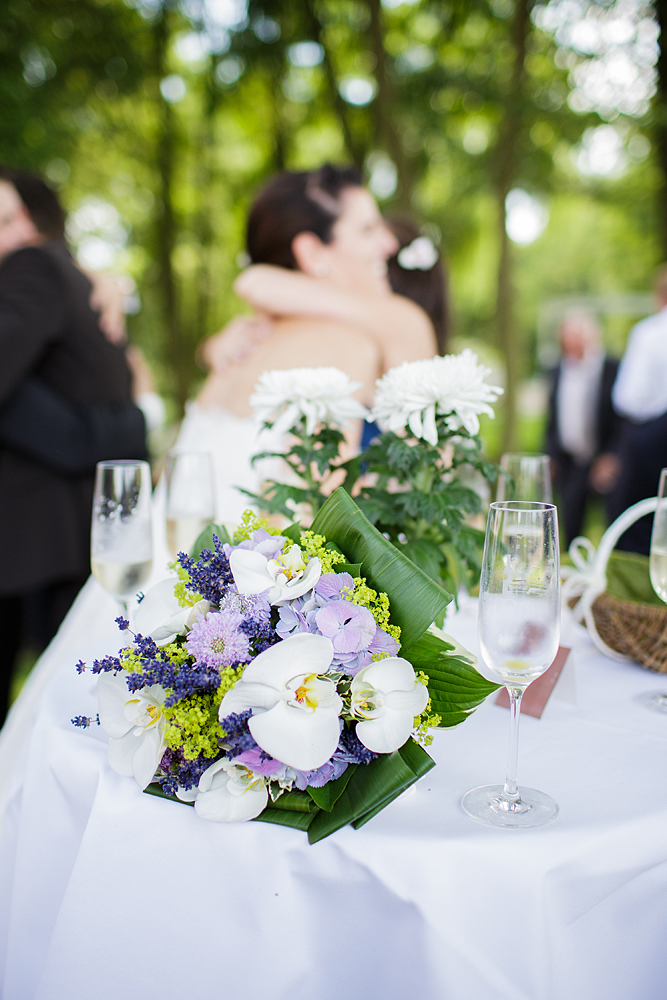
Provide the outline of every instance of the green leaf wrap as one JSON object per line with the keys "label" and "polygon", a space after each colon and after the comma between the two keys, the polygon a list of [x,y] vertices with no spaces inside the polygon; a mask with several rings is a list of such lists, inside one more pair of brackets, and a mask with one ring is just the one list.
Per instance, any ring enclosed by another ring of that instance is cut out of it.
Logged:
{"label": "green leaf wrap", "polygon": [[331,812],[321,811],[315,818],[309,828],[309,842],[313,844],[351,822],[357,828],[365,823],[433,767],[435,763],[426,752],[410,738],[403,747],[391,754],[382,755],[368,765],[359,765]]}
{"label": "green leaf wrap", "polygon": [[448,728],[459,724],[491,694],[501,686],[487,680],[467,660],[453,652],[453,647],[437,635],[427,632],[415,643],[405,655],[416,670],[421,670],[429,676],[428,686],[431,697],[433,711],[441,716],[440,728]]}
{"label": "green leaf wrap", "polygon": [[401,656],[414,644],[451,601],[452,597],[404,555],[373,526],[343,488],[338,487],[318,513],[312,525],[312,531],[325,535],[328,541],[333,541],[342,550],[349,561],[362,563],[362,574],[373,588],[388,595],[391,608],[391,621],[401,628]]}

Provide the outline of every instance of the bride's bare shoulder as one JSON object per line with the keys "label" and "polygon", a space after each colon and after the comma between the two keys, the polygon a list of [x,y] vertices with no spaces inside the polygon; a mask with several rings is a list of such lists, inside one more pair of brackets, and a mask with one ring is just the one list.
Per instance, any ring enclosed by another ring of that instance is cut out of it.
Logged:
{"label": "bride's bare shoulder", "polygon": [[334,365],[347,371],[343,362],[357,358],[357,364],[371,365],[379,363],[379,352],[372,338],[361,328],[332,319],[305,317],[284,319],[276,322],[274,335],[261,345],[268,355],[280,356],[282,362],[278,367]]}
{"label": "bride's bare shoulder", "polygon": [[350,325],[331,320],[311,318],[291,318],[277,321],[270,336],[256,345],[251,354],[242,361],[233,365],[221,376],[210,375],[197,399],[203,407],[222,406],[239,415],[248,415],[251,411],[247,400],[260,374],[266,370],[299,367],[333,366],[343,370],[352,380],[362,382],[365,390],[364,397],[371,398],[374,381],[382,372],[382,358],[378,347],[364,331]]}

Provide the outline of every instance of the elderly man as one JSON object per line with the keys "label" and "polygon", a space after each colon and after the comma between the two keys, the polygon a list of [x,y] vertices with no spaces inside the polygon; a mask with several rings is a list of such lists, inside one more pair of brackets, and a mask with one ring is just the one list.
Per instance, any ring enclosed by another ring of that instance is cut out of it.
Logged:
{"label": "elderly man", "polygon": [[[636,324],[631,331],[613,390],[613,407],[628,420],[621,451],[621,474],[613,498],[613,516],[617,516],[630,506],[643,499],[657,494],[661,469],[667,465],[667,263],[657,271],[654,283],[655,314]],[[648,555],[653,518],[648,516],[635,523],[619,540],[619,548]]]}
{"label": "elderly man", "polygon": [[614,485],[618,469],[616,453],[621,422],[612,408],[611,392],[618,369],[618,360],[604,356],[599,326],[591,316],[577,313],[566,318],[560,328],[561,362],[553,373],[547,433],[547,450],[552,459],[555,483],[561,499],[561,519],[567,543],[582,532],[587,500],[592,491],[607,495]]}
{"label": "elderly man", "polygon": [[[0,171],[0,407],[11,407],[28,382],[73,407],[132,407],[131,375],[122,346],[111,343],[100,328],[97,315],[90,306],[91,284],[70,256],[64,241],[65,214],[52,190],[37,177],[26,173]],[[39,441],[34,450],[14,445],[0,438],[0,627],[3,637],[0,665],[0,724],[6,712],[12,668],[21,642],[21,622],[27,599],[39,592],[44,640],[48,640],[58,627],[89,572],[89,534],[94,481],[93,470],[64,472],[55,463],[39,457]],[[146,458],[144,436],[134,437],[124,458]],[[31,436],[40,437],[38,419]]]}

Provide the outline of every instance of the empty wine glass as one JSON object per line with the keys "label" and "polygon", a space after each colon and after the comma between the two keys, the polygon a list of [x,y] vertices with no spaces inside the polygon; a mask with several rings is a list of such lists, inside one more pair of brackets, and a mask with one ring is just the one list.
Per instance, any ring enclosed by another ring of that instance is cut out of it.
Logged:
{"label": "empty wine glass", "polygon": [[167,489],[166,512],[167,540],[169,549],[174,559],[180,551],[189,553],[199,535],[215,519],[215,505],[212,456],[207,452],[170,452],[167,459],[166,475]]}
{"label": "empty wine glass", "polygon": [[508,689],[511,715],[506,784],[478,787],[466,793],[461,804],[468,815],[490,825],[509,827],[531,827],[547,823],[558,815],[558,805],[551,797],[535,789],[517,786],[518,733],[521,699],[529,684],[549,668],[558,650],[560,627],[559,547],[557,514],[555,505],[516,501],[491,503],[487,525],[480,585],[478,632],[482,659]]}
{"label": "empty wine glass", "polygon": [[506,475],[499,475],[496,501],[517,500],[552,504],[552,489],[549,456],[544,454],[506,453],[501,456],[500,468]]}
{"label": "empty wine glass", "polygon": [[[651,583],[657,595],[663,602],[667,603],[667,467],[661,470],[658,494],[658,502],[654,517],[651,539],[649,565]],[[656,691],[654,692],[645,692],[637,696],[636,700],[646,708],[663,713],[667,713],[667,693]]]}
{"label": "empty wine glass", "polygon": [[97,465],[91,536],[91,566],[93,574],[105,589],[119,600],[127,617],[128,602],[148,579],[152,568],[151,478],[148,462],[127,460],[102,462]]}

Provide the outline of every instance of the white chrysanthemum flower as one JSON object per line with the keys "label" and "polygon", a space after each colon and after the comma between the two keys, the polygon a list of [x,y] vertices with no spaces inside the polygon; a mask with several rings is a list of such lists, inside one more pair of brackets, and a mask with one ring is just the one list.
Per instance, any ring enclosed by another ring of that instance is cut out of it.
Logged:
{"label": "white chrysanthemum flower", "polygon": [[461,354],[409,362],[390,370],[376,384],[377,388],[372,415],[382,429],[396,432],[408,428],[415,437],[424,439],[434,447],[438,442],[436,415],[445,416],[448,429],[453,432],[463,428],[471,434],[477,434],[479,430],[479,413],[486,413],[493,418],[494,412],[489,403],[495,402],[504,389],[484,382],[491,370],[478,362],[477,356],[471,349],[465,349]]}
{"label": "white chrysanthemum flower", "polygon": [[333,367],[299,368],[287,370],[275,370],[264,372],[260,377],[250,402],[259,418],[264,422],[270,424],[277,433],[286,433],[296,425],[302,417],[306,419],[306,430],[308,435],[312,434],[320,422],[341,428],[355,419],[365,419],[368,410],[351,395],[363,384],[359,382],[351,382],[345,373]]}

